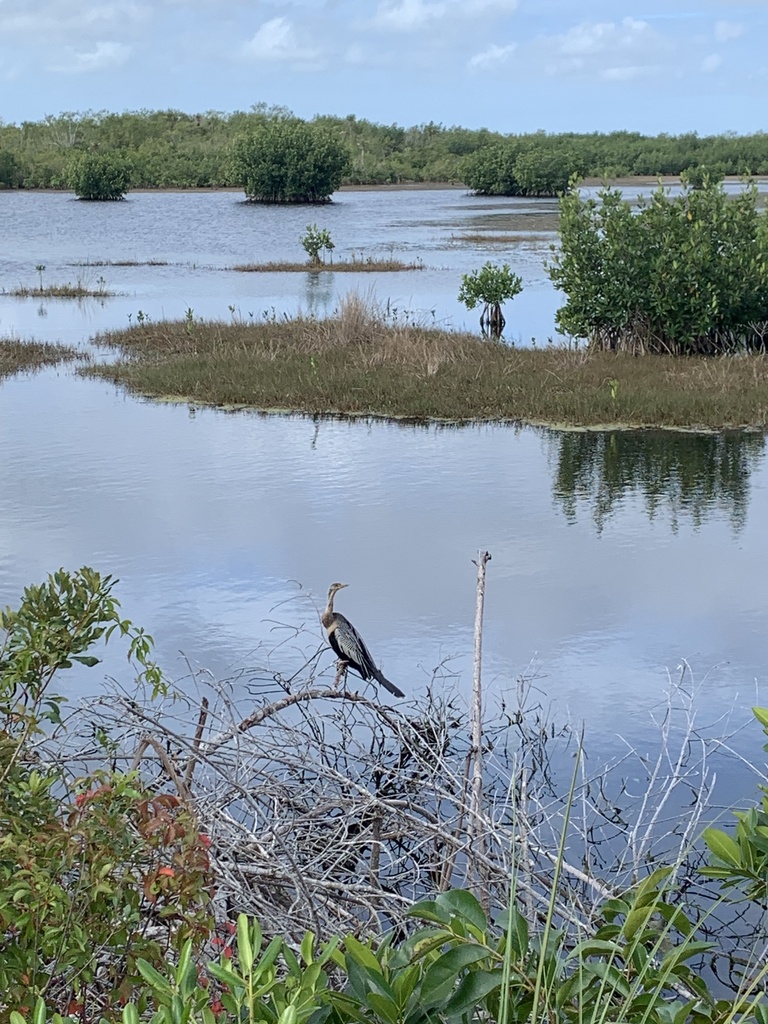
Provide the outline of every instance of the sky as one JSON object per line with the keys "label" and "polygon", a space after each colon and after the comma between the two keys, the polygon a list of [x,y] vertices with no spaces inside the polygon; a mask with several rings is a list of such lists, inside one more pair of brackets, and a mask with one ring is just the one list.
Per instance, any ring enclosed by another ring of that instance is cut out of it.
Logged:
{"label": "sky", "polygon": [[768,129],[768,0],[580,0],[576,4],[560,0],[0,0],[0,119],[12,124],[69,111],[176,109],[191,113],[245,110],[258,103],[286,106],[302,118],[329,113],[406,126],[430,122],[505,132],[634,130],[646,133],[746,133]]}

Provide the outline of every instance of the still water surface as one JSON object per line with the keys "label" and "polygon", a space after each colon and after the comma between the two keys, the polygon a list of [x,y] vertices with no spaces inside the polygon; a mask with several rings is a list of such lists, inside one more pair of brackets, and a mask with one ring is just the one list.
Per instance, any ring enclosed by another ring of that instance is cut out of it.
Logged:
{"label": "still water surface", "polygon": [[[316,616],[330,581],[349,582],[338,603],[360,628],[388,676],[409,693],[425,688],[436,666],[445,665],[452,685],[466,692],[470,679],[476,549],[491,550],[486,601],[485,674],[491,708],[523,672],[534,672],[541,697],[557,717],[586,722],[588,748],[596,759],[656,746],[650,719],[684,659],[692,666],[700,727],[713,735],[744,725],[735,746],[762,765],[760,730],[748,726],[751,706],[766,697],[765,569],[768,552],[768,477],[763,436],[709,436],[670,432],[584,433],[492,426],[447,429],[236,414],[141,402],[61,367],[0,384],[0,604],[15,603],[23,586],[57,567],[89,564],[119,577],[124,613],[156,635],[159,658],[173,677],[186,674],[186,659],[220,677],[262,669],[268,649],[287,641],[271,665],[290,669],[321,640]],[[123,294],[101,305],[0,298],[0,333],[63,340],[86,347],[95,331],[127,323],[127,314],[227,316],[230,303],[244,311],[332,309],[342,289],[365,287],[403,309],[437,309],[436,318],[467,326],[455,299],[459,275],[490,257],[507,259],[527,285],[507,314],[524,341],[551,336],[558,300],[543,270],[554,207],[549,204],[475,200],[458,192],[345,193],[323,210],[248,208],[233,193],[133,195],[123,204],[89,206],[64,195],[0,194],[0,228],[12,259],[2,263],[2,286],[35,282],[35,264],[44,262],[47,281],[71,280],[84,260],[167,259],[169,267],[87,268]],[[340,257],[356,252],[418,257],[431,269],[400,275],[245,275],[222,269],[238,261],[301,258],[297,239],[310,219],[330,228]],[[752,797],[754,782],[735,757],[721,758],[722,800]],[[530,240],[505,247],[456,241],[462,234],[517,232],[521,217],[543,221]],[[104,671],[123,676],[123,663],[108,658],[103,667],[73,678],[76,692],[98,690]],[[331,653],[320,662],[332,675]]]}

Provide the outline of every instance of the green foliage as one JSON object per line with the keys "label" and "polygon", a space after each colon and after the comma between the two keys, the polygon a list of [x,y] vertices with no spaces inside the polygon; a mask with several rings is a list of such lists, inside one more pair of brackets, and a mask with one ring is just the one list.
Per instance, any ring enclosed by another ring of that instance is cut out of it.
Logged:
{"label": "green foliage", "polygon": [[[734,812],[737,819],[735,838],[718,828],[710,827],[704,833],[705,842],[711,854],[710,865],[702,869],[703,874],[720,880],[726,889],[740,889],[748,900],[757,902],[765,906],[768,902],[768,787],[761,785],[762,798],[760,804],[745,811]],[[755,707],[753,713],[768,735],[768,709]],[[768,752],[768,744],[763,748]]]}
{"label": "green foliage", "polygon": [[768,314],[768,218],[757,209],[757,187],[750,182],[737,197],[728,197],[720,184],[708,181],[699,189],[686,188],[674,198],[660,188],[647,200],[640,200],[637,210],[614,189],[602,190],[597,199],[585,199],[575,192],[561,198],[561,240],[548,271],[556,287],[567,293],[567,303],[557,314],[558,327],[566,334],[587,338],[597,347],[637,352],[716,353],[763,345]]}
{"label": "green foliage", "polygon": [[[64,767],[37,754],[37,745],[44,740],[46,722],[64,729],[60,713],[63,699],[50,690],[56,674],[78,663],[89,668],[99,663],[92,647],[115,636],[128,639],[128,656],[140,669],[139,679],[157,692],[165,688],[156,665],[150,660],[151,638],[119,616],[119,605],[112,593],[114,581],[86,567],[76,573],[56,572],[41,585],[27,587],[18,609],[0,613],[0,942],[0,994],[16,1008],[31,1010],[40,995],[63,1013],[72,1005],[85,1006],[92,997],[102,1006],[123,996],[137,979],[136,957],[161,962],[171,947],[191,936],[199,944],[210,926],[208,907],[209,864],[206,845],[193,814],[176,795],[151,792],[135,775],[100,768],[74,781]],[[160,927],[147,931],[147,918],[151,913]]]}
{"label": "green foliage", "polygon": [[270,118],[236,137],[232,149],[233,175],[244,187],[247,198],[255,201],[281,203],[292,202],[314,203],[325,202],[340,187],[348,162],[348,151],[339,137],[333,131],[293,118]]}
{"label": "green foliage", "polygon": [[512,271],[508,264],[497,265],[489,261],[479,270],[463,275],[458,298],[469,310],[474,309],[480,302],[487,305],[500,304],[516,296],[522,289],[522,279]]}
{"label": "green foliage", "polygon": [[464,161],[462,168],[464,179],[469,188],[479,194],[541,197],[554,196],[566,191],[573,176],[583,173],[584,162],[573,145],[563,145],[542,135],[525,141],[518,137],[479,150]]}
{"label": "green foliage", "polygon": [[502,335],[505,322],[501,310],[502,303],[518,294],[522,289],[522,279],[512,272],[508,264],[496,265],[489,261],[478,271],[463,275],[458,298],[470,311],[482,302],[483,306],[480,322],[483,333],[489,332],[491,336],[498,339]]}
{"label": "green foliage", "polygon": [[69,185],[75,192],[78,198],[88,200],[121,200],[129,189],[131,178],[130,164],[117,153],[87,152],[75,158],[70,166],[69,177]]}
{"label": "green foliage", "polygon": [[517,140],[509,140],[504,142],[484,147],[465,159],[462,164],[462,177],[468,187],[478,194],[487,195],[520,195],[520,187],[516,173],[516,161],[521,149],[520,144]]}
{"label": "green foliage", "polygon": [[[484,129],[474,130],[432,122],[408,127],[375,123],[353,116],[316,116],[309,124],[334,133],[350,156],[346,180],[357,183],[394,183],[408,181],[465,181],[471,188],[490,194],[516,194],[521,185],[514,167],[518,155],[531,149],[570,153],[574,160],[570,170],[594,176],[679,174],[687,168],[708,167],[713,174],[768,174],[768,134],[699,137],[694,133],[651,137],[632,132],[503,135]],[[86,152],[117,152],[131,162],[133,187],[214,187],[234,184],[230,151],[235,137],[270,120],[290,121],[292,114],[283,108],[256,104],[249,111],[187,113],[177,110],[70,112],[19,125],[0,123],[0,154],[9,154],[13,160],[10,186],[0,172],[0,187],[67,188],[71,156]],[[490,151],[499,145],[501,152],[491,159]]]}
{"label": "green foliage", "polygon": [[311,264],[316,265],[325,261],[320,258],[320,253],[324,250],[331,253],[335,246],[327,229],[319,229],[316,224],[307,225],[306,233],[301,240],[302,245],[308,255]]}
{"label": "green foliage", "polygon": [[17,188],[21,184],[22,178],[22,172],[21,167],[17,158],[13,153],[6,150],[0,150],[0,189],[9,188]]}

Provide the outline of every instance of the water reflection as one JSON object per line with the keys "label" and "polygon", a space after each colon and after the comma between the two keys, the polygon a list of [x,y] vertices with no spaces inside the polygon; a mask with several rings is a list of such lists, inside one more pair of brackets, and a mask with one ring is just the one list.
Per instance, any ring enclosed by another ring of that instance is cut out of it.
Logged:
{"label": "water reflection", "polygon": [[556,461],[553,485],[555,498],[571,523],[576,521],[579,505],[586,505],[590,508],[598,534],[617,508],[630,496],[641,498],[650,519],[662,512],[668,513],[672,532],[678,531],[682,516],[687,516],[696,528],[714,513],[726,513],[735,531],[744,527],[749,501],[750,475],[763,459],[766,438],[760,434],[733,432],[722,434],[705,434],[663,431],[623,431],[602,432],[564,432],[550,435]]}

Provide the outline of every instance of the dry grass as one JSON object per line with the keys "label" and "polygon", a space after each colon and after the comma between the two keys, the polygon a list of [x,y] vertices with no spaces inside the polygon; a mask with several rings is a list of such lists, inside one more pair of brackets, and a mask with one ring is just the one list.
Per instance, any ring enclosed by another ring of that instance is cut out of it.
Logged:
{"label": "dry grass", "polygon": [[422,261],[405,262],[394,259],[354,258],[350,260],[337,261],[332,263],[309,263],[277,262],[242,264],[235,265],[227,269],[242,272],[307,272],[311,273],[328,272],[394,272],[420,270],[425,269]]}
{"label": "dry grass", "polygon": [[13,338],[0,338],[0,380],[18,373],[39,370],[45,366],[80,358],[86,358],[83,354],[71,348],[57,344],[18,340]]}
{"label": "dry grass", "polygon": [[384,313],[356,296],[346,299],[335,316],[323,322],[299,317],[260,323],[176,322],[151,323],[99,336],[98,342],[121,350],[122,358],[113,364],[94,366],[82,372],[101,375],[141,395],[225,406],[243,406],[266,410],[292,410],[313,414],[372,415],[413,420],[477,421],[510,420],[556,424],[692,427],[766,427],[768,423],[768,358],[758,355],[715,358],[639,357],[550,346],[539,350],[509,348],[470,334],[388,321]]}

